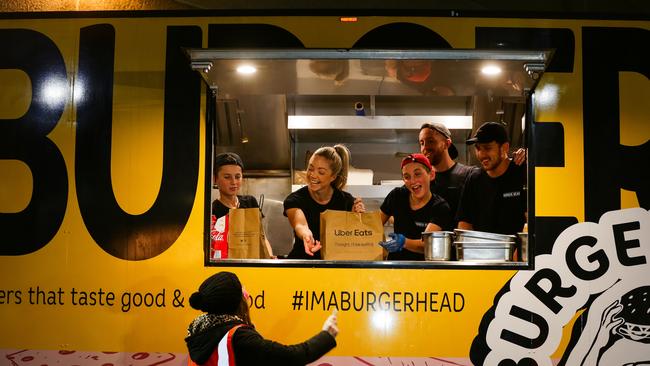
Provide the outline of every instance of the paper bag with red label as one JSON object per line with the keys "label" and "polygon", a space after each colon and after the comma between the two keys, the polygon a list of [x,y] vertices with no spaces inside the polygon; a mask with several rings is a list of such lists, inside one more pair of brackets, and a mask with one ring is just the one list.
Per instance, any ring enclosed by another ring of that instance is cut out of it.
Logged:
{"label": "paper bag with red label", "polygon": [[229,209],[228,250],[228,258],[233,259],[253,259],[268,258],[269,255],[264,244],[264,237],[262,232],[261,215],[259,208],[239,208],[239,209]]}
{"label": "paper bag with red label", "polygon": [[330,210],[320,213],[320,241],[322,246],[321,253],[322,259],[329,260],[364,260],[371,261],[383,259],[383,248],[377,244],[384,239],[384,232],[379,211],[362,213],[355,213],[346,211]]}

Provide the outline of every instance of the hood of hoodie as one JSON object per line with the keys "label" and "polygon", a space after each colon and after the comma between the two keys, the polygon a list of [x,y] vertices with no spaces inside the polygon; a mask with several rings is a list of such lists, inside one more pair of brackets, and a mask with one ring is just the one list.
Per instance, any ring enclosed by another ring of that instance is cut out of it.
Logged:
{"label": "hood of hoodie", "polygon": [[208,360],[225,334],[233,327],[239,324],[244,324],[242,319],[234,315],[220,314],[222,315],[208,314],[202,314],[191,322],[188,328],[188,334],[185,340],[189,353],[191,359],[197,364],[203,364]]}

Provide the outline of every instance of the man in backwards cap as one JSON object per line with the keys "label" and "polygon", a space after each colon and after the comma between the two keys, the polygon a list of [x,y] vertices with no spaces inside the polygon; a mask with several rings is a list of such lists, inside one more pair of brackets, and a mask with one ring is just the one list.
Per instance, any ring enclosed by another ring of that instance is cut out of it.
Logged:
{"label": "man in backwards cap", "polygon": [[526,220],[527,203],[526,198],[526,170],[525,165],[517,165],[508,156],[510,145],[507,132],[503,124],[496,122],[486,122],[478,128],[474,136],[465,142],[469,145],[474,145],[476,156],[481,164],[481,173],[471,175],[466,182],[459,205],[458,214],[458,228],[463,229],[474,230],[511,235],[522,231]]}
{"label": "man in backwards cap", "polygon": [[[450,207],[452,215],[456,217],[460,196],[467,178],[472,172],[478,172],[479,168],[472,166],[468,166],[453,160],[458,157],[458,152],[451,139],[451,133],[447,127],[441,123],[434,122],[423,124],[420,129],[419,138],[420,151],[428,158],[436,173],[436,177],[431,183],[431,192],[443,197],[448,203]],[[456,222],[453,227],[457,227]]]}

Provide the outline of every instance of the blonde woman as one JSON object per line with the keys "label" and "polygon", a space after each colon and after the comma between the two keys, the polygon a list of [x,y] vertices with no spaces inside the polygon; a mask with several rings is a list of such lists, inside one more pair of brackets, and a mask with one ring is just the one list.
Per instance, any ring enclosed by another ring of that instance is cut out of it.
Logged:
{"label": "blonde woman", "polygon": [[288,218],[293,229],[295,238],[293,248],[287,257],[291,259],[320,259],[320,213],[326,210],[337,210],[359,212],[365,212],[365,207],[360,198],[355,198],[350,194],[342,190],[346,186],[350,159],[350,151],[343,145],[336,145],[332,147],[322,147],[315,151],[309,160],[306,175],[306,186],[290,194],[284,201],[284,213]]}

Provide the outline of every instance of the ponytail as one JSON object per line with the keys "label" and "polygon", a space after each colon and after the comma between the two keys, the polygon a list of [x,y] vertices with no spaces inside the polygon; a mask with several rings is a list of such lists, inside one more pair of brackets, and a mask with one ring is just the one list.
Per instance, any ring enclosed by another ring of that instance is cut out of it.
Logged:
{"label": "ponytail", "polygon": [[331,185],[340,190],[344,188],[347,182],[350,159],[350,150],[344,145],[338,144],[332,147],[321,147],[314,152],[314,155],[322,157],[326,159],[330,162],[330,168],[335,176],[335,178]]}
{"label": "ponytail", "polygon": [[350,152],[346,145],[338,144],[333,147],[339,156],[341,161],[341,165],[340,170],[337,176],[333,182],[334,187],[340,190],[346,186],[347,182],[349,168],[350,156]]}

